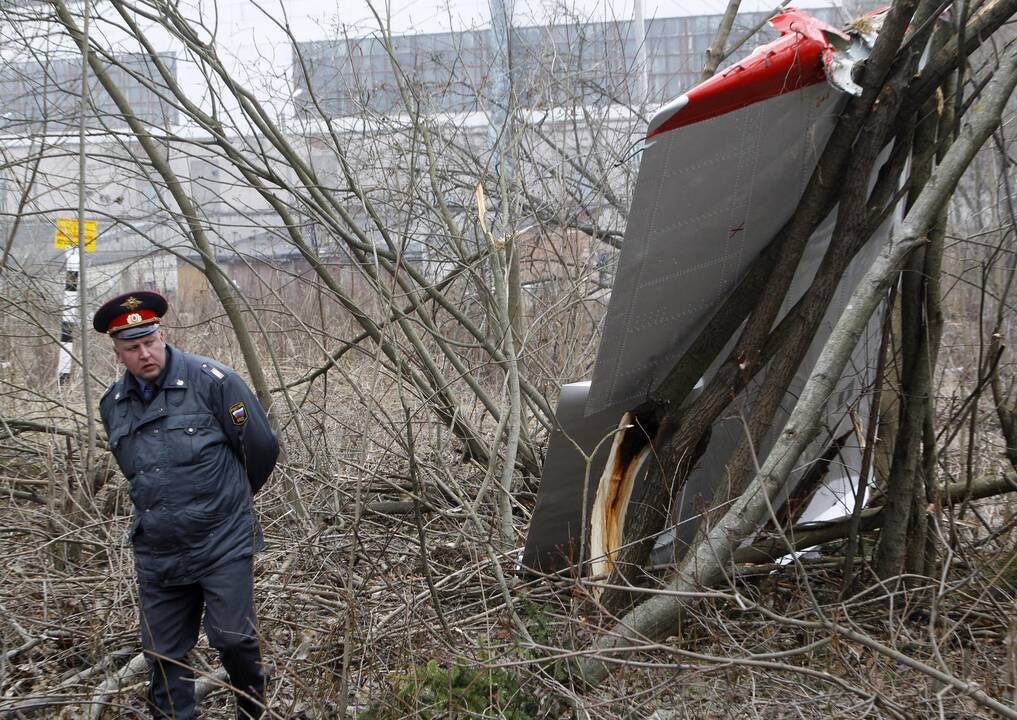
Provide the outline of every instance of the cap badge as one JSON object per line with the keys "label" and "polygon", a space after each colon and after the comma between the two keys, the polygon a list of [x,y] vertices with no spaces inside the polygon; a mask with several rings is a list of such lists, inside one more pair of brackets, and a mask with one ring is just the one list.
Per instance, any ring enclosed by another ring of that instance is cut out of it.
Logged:
{"label": "cap badge", "polygon": [[121,307],[127,308],[128,310],[132,310],[138,307],[144,303],[135,297],[130,295],[122,304],[121,302]]}
{"label": "cap badge", "polygon": [[127,323],[131,325],[139,323],[142,321],[142,316],[138,313],[132,313],[127,316]]}

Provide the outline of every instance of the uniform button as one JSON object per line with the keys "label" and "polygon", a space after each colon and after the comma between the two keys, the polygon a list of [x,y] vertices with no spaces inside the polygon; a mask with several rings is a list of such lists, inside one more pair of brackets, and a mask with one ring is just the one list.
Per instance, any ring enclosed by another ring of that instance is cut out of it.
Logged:
{"label": "uniform button", "polygon": [[147,513],[151,511],[151,508],[148,508],[144,511]]}
{"label": "uniform button", "polygon": [[162,470],[158,467],[157,467],[153,469],[155,472],[159,472]]}
{"label": "uniform button", "polygon": [[156,429],[154,431],[153,429],[153,434],[156,435],[160,432],[158,431],[160,430]]}
{"label": "uniform button", "polygon": [[145,474],[145,470],[140,470],[138,474],[140,475],[144,475]]}

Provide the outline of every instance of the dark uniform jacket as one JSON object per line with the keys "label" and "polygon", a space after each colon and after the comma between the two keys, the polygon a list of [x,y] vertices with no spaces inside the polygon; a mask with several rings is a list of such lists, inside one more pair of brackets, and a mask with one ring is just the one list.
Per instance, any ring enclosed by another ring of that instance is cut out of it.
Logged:
{"label": "dark uniform jacket", "polygon": [[100,402],[101,417],[109,438],[109,445],[129,483],[134,512],[129,535],[134,547],[138,578],[165,586],[192,583],[219,564],[249,556],[263,547],[263,537],[252,507],[252,497],[266,481],[278,456],[278,443],[257,399],[236,372],[208,359],[166,346],[166,363],[159,388],[147,405],[143,400],[136,379],[127,372],[107,390]]}

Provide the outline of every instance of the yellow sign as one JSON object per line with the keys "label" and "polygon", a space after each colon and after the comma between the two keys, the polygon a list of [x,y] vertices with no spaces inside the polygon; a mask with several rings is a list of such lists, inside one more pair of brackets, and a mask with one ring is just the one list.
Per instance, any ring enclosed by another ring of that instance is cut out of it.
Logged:
{"label": "yellow sign", "polygon": [[[58,218],[56,222],[55,245],[56,249],[70,249],[78,247],[79,241],[79,224],[77,219],[63,218]],[[95,252],[97,232],[97,222],[93,220],[86,220],[84,228],[85,251],[90,252]]]}

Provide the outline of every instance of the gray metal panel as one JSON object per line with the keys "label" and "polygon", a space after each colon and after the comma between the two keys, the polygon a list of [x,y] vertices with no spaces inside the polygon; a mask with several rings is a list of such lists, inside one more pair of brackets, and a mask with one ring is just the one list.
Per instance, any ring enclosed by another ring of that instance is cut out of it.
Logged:
{"label": "gray metal panel", "polygon": [[[702,509],[711,507],[716,488],[727,482],[727,465],[745,432],[742,417],[752,415],[752,401],[766,377],[765,370],[731,405],[730,409],[714,424],[707,450],[690,474],[679,500],[675,526],[660,537],[650,562],[656,565],[677,560],[693,541]],[[822,453],[831,439],[852,430],[851,411],[863,424],[868,417],[870,395],[865,391],[873,382],[880,340],[882,313],[876,312],[870,320],[865,333],[852,353],[851,360],[828,400],[823,422],[827,430],[806,450],[785,491],[774,500],[774,508],[780,507],[810,466]],[[757,449],[758,457],[764,458],[782,430],[834,326],[847,305],[850,295],[883,246],[893,226],[892,219],[885,222],[853,260],[844,273],[814,339],[800,365],[771,426]],[[861,469],[861,451],[856,442],[848,442],[828,470],[824,485],[803,513],[802,522],[848,514],[853,506],[853,494]],[[829,246],[836,213],[832,213],[810,239],[791,284],[781,315],[801,298],[811,283]]]}
{"label": "gray metal panel", "polygon": [[[532,516],[523,555],[523,566],[554,573],[578,561],[583,524],[588,520],[599,480],[611,447],[611,436],[621,418],[612,410],[587,416],[585,411],[589,382],[563,385],[555,415],[558,425],[550,437],[535,509]],[[593,455],[588,468],[586,459],[576,448],[577,444],[586,455]],[[583,508],[584,485],[586,494],[585,512]]]}
{"label": "gray metal panel", "polygon": [[638,403],[658,382],[694,338],[694,330],[701,327],[794,210],[837,117],[843,96],[825,82],[708,120],[662,134],[653,140],[644,153],[586,410],[593,414],[611,407],[624,410]]}

